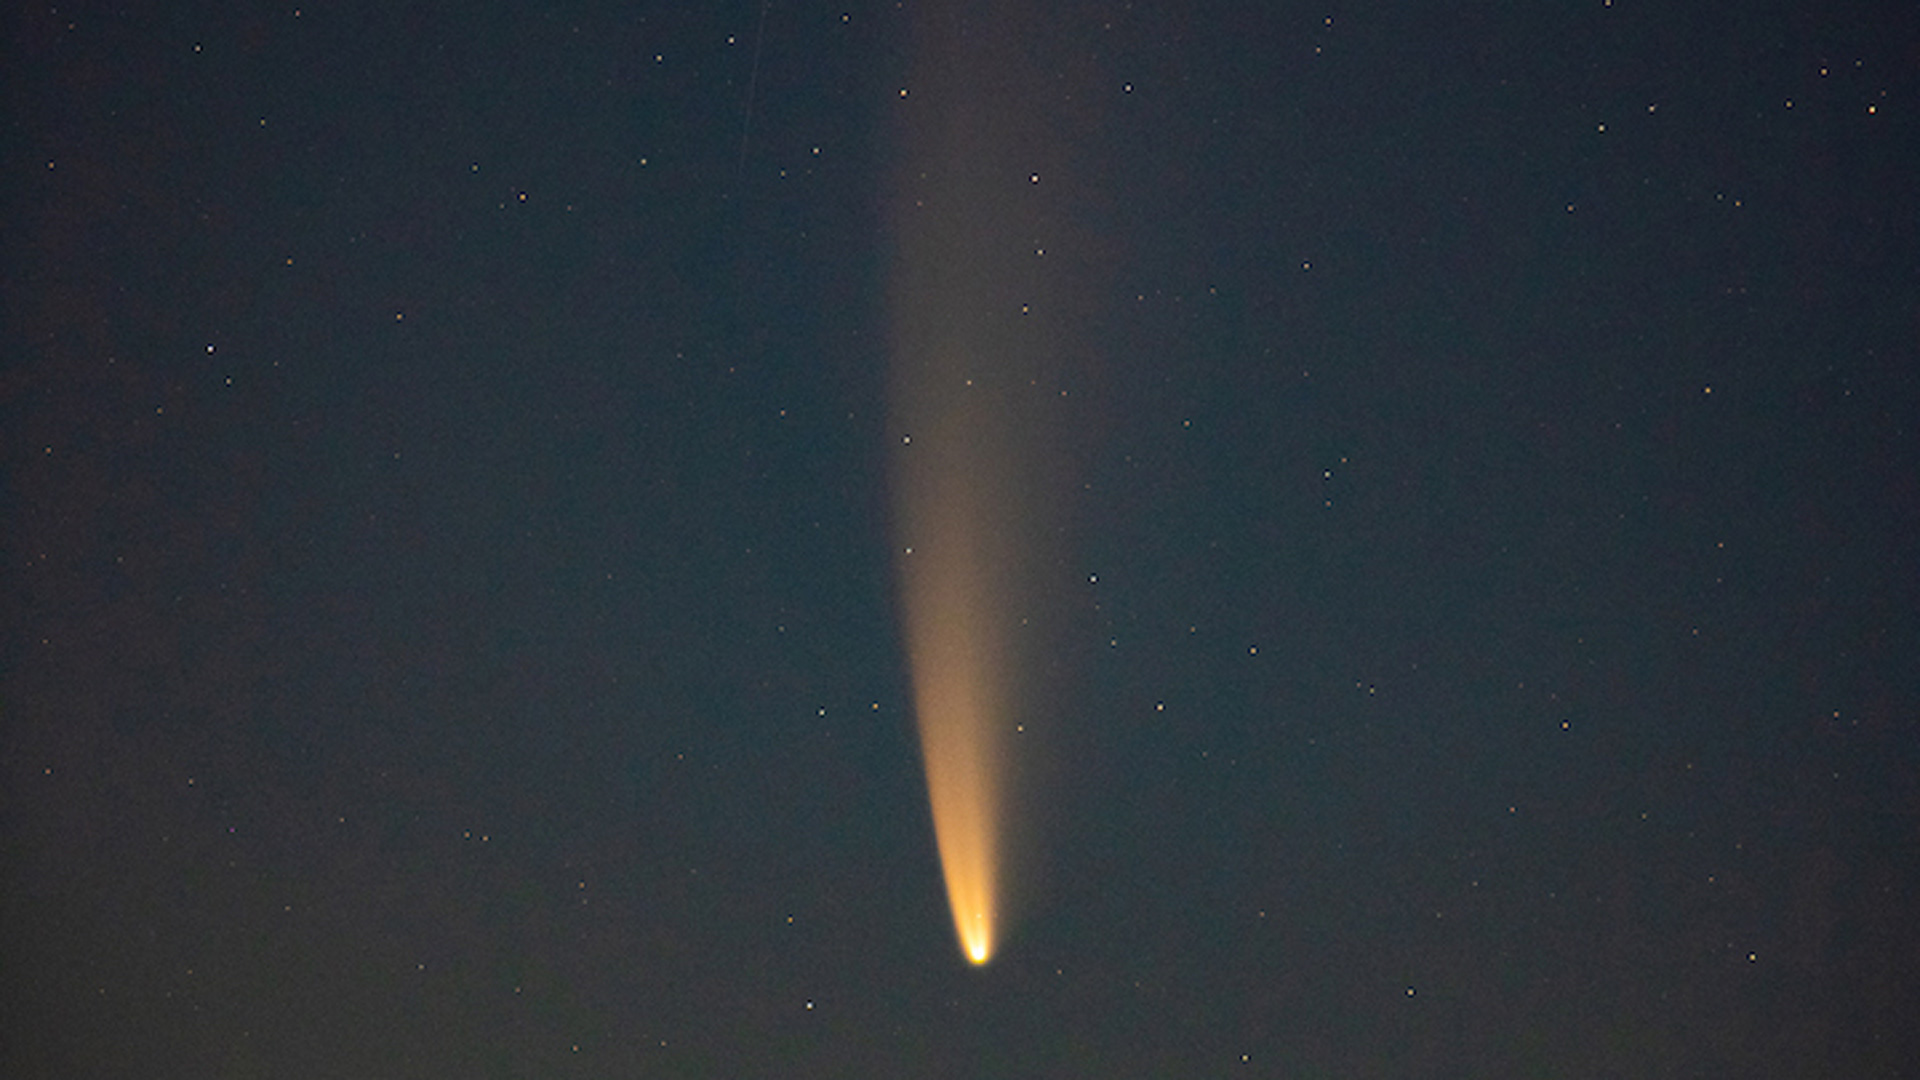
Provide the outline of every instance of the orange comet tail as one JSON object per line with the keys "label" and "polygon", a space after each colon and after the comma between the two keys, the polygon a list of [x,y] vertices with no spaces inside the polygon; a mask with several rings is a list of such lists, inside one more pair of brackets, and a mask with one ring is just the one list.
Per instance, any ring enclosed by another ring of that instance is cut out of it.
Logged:
{"label": "orange comet tail", "polygon": [[[982,577],[982,540],[965,515],[934,511],[941,525],[902,563],[905,609],[917,712],[933,822],[956,933],[970,963],[985,964],[996,947],[996,908],[1000,900],[1002,774],[1006,766],[1000,732],[1006,727],[1003,646],[993,630],[988,597],[995,592]],[[955,485],[949,480],[928,485],[951,496]],[[971,501],[961,497],[947,506],[964,506]]]}
{"label": "orange comet tail", "polygon": [[889,465],[901,613],[936,838],[956,930],[967,960],[986,964],[1010,933],[1040,836],[1022,809],[1034,798],[1039,732],[1014,738],[1017,717],[1043,717],[1058,690],[1059,664],[1042,661],[1053,645],[1050,623],[1062,600],[1066,511],[1079,433],[1098,421],[1087,387],[1095,340],[1081,331],[1100,291],[1087,288],[1113,253],[1106,238],[1112,194],[1096,182],[1104,150],[1099,105],[1111,83],[1086,60],[1079,7],[986,0],[916,0],[911,18],[911,76],[885,112],[898,145],[889,191]]}
{"label": "orange comet tail", "polygon": [[993,797],[993,775],[981,759],[980,748],[965,729],[963,720],[956,715],[923,727],[931,806],[953,920],[958,938],[970,962],[984,965],[994,949],[997,830]]}

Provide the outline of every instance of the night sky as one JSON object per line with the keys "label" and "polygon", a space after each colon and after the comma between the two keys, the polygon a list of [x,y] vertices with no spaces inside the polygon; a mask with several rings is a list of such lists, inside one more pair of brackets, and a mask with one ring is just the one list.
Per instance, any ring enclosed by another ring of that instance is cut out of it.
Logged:
{"label": "night sky", "polygon": [[[21,7],[7,22],[0,351],[0,1072],[9,1077],[1894,1077],[1920,1067],[1920,13],[1910,3],[920,3],[825,6],[743,0],[713,5],[326,4]],[[1014,413],[1045,534],[1023,586],[1050,615],[1024,636],[1015,908],[991,965],[970,968],[955,939],[930,819],[896,576],[897,427],[888,408],[906,270],[931,247],[898,224],[940,117],[971,116],[983,171],[1032,168],[1039,205],[975,196],[954,243],[1044,227],[1062,239],[1029,281],[1058,348],[1027,348],[1048,406]]]}

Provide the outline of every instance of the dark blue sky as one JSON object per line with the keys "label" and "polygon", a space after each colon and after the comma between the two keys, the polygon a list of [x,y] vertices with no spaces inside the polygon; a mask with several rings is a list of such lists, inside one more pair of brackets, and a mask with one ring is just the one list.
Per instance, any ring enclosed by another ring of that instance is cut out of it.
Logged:
{"label": "dark blue sky", "polygon": [[1061,86],[1033,107],[1070,140],[1067,215],[1101,256],[1081,280],[1058,444],[1074,482],[1049,583],[1069,604],[1044,644],[1046,777],[1021,825],[1039,844],[1020,919],[991,967],[969,970],[954,943],[926,808],[887,535],[889,217],[919,5],[811,8],[776,2],[703,11],[630,4],[523,12],[435,4],[24,10],[9,26],[2,487],[0,1070],[10,1076],[1900,1076],[1911,1070],[1920,997],[1920,578],[1920,309],[1920,21],[1899,5],[1331,5],[1112,4],[1052,9],[1023,59]]}

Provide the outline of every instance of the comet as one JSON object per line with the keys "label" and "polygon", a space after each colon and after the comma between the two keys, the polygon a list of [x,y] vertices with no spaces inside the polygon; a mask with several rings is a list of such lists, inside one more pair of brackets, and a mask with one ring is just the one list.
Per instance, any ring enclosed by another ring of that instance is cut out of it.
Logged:
{"label": "comet", "polygon": [[900,570],[908,652],[932,818],[955,931],[967,960],[983,966],[994,954],[998,935],[1009,729],[1008,662],[996,599],[1002,594],[993,552],[999,547],[985,524],[991,519],[978,491],[981,462],[968,452],[969,468],[951,454],[941,455],[923,438],[923,461],[910,461],[901,471],[911,478],[901,496],[904,530],[917,541],[902,545]]}
{"label": "comet", "polygon": [[935,842],[961,956],[974,966],[990,963],[1004,943],[1018,898],[1012,868],[1030,864],[1038,845],[1020,808],[1031,808],[1036,746],[1058,658],[1049,626],[1064,602],[1061,543],[1073,456],[1063,438],[1081,416],[1072,388],[1088,347],[1081,334],[1082,281],[1101,248],[1073,216],[1089,188],[1074,181],[1078,96],[1061,88],[1059,63],[1038,58],[1035,44],[1068,39],[1047,17],[1051,7],[1018,0],[930,0],[914,9],[912,61],[889,118],[897,151],[887,189],[889,482],[899,606]]}

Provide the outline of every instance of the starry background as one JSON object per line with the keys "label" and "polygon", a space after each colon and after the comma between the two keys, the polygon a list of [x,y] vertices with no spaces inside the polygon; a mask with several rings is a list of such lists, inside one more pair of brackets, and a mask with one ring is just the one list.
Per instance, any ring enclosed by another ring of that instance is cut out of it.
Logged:
{"label": "starry background", "polygon": [[1074,606],[1054,644],[1053,783],[1025,823],[1046,853],[1000,958],[972,971],[953,942],[926,812],[886,539],[886,197],[915,5],[435,5],[22,7],[8,20],[0,671],[0,1071],[10,1076],[1901,1076],[1920,1058],[1920,576],[1920,309],[1920,19],[1909,5],[1583,3],[1558,5],[1117,3],[1064,9],[1033,62],[1061,67],[1060,116],[1080,118],[1081,223],[1104,245],[1082,331],[1099,363],[1072,368],[1077,474],[1057,575]]}

